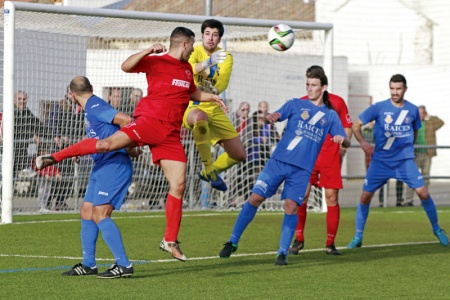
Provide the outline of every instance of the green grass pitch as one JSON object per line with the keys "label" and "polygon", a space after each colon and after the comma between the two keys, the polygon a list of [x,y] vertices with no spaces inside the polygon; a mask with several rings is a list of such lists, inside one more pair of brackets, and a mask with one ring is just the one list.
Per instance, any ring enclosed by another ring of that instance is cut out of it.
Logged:
{"label": "green grass pitch", "polygon": [[[14,216],[14,223],[0,226],[0,294],[5,299],[248,299],[450,299],[450,247],[442,247],[432,233],[430,225],[423,210],[419,207],[406,208],[372,208],[368,219],[362,248],[349,250],[344,248],[354,235],[354,209],[342,209],[340,227],[335,245],[342,250],[342,256],[327,256],[324,250],[326,235],[325,214],[309,212],[305,232],[305,249],[296,256],[289,256],[289,266],[274,266],[283,216],[281,212],[259,212],[242,237],[238,251],[230,259],[220,259],[217,254],[228,239],[238,212],[185,212],[179,237],[182,249],[189,259],[185,263],[174,260],[168,253],[159,250],[159,243],[163,236],[165,222],[164,213],[114,213],[113,218],[121,230],[126,250],[135,267],[134,277],[127,279],[99,279],[94,276],[78,277],[62,277],[61,273],[81,261],[80,224],[78,215],[67,215]],[[97,245],[98,270],[103,271],[113,262],[111,254],[100,235]],[[438,211],[441,226],[450,233],[450,207],[439,207]]]}

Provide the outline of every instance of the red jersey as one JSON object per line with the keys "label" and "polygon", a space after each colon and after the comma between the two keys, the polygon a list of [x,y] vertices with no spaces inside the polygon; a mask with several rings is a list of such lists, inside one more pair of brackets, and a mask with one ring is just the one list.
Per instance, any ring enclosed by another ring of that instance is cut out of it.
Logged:
{"label": "red jersey", "polygon": [[197,88],[194,83],[192,68],[188,62],[182,62],[172,57],[166,53],[161,55],[150,55],[143,58],[136,66],[133,72],[138,73],[145,73],[148,85],[147,96],[141,99],[137,105],[134,113],[134,117],[147,116],[160,120],[174,123],[177,128],[181,128],[182,119],[189,102],[191,93],[195,92]]}
{"label": "red jersey", "polygon": [[[340,146],[332,141],[332,135],[328,134],[316,160],[316,165],[321,164],[330,165],[332,161],[336,160],[340,160]],[[328,92],[330,102],[332,103],[334,109],[337,113],[339,117],[344,128],[351,128],[353,124],[349,114],[347,106],[345,103],[344,99],[337,95]],[[305,96],[300,99],[309,99]]]}

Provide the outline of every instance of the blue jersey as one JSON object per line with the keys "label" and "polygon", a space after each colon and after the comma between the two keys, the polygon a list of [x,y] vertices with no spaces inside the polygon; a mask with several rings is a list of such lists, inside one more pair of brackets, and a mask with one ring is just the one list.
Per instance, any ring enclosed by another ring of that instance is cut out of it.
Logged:
{"label": "blue jersey", "polygon": [[346,137],[346,134],[337,113],[333,109],[328,109],[325,105],[319,106],[314,105],[310,100],[302,100],[295,98],[285,103],[278,111],[281,115],[279,121],[288,120],[285,132],[271,157],[272,158],[299,167],[311,173],[317,157],[328,133],[332,136],[339,135]]}
{"label": "blue jersey", "polygon": [[403,107],[396,107],[392,104],[390,99],[388,99],[374,104],[362,112],[358,117],[364,125],[375,120],[374,131],[375,147],[372,160],[395,161],[414,158],[414,131],[421,128],[421,122],[418,107],[405,100]]}
{"label": "blue jersey", "polygon": [[[85,121],[86,133],[89,138],[104,139],[110,136],[119,130],[119,126],[112,123],[113,120],[118,111],[105,101],[97,96],[93,95],[88,100],[85,107]],[[114,156],[116,160],[119,156],[126,156],[125,160],[129,160],[128,153],[125,149],[116,150],[116,151],[106,153],[92,154],[92,157],[96,165],[102,161],[110,159]]]}

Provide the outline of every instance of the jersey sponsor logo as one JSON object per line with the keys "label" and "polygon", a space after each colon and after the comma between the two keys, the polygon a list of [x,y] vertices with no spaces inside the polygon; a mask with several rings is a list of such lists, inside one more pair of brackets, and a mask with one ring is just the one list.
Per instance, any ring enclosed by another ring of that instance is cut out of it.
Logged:
{"label": "jersey sponsor logo", "polygon": [[91,138],[95,138],[97,136],[96,132],[92,129],[88,129],[87,134],[88,137]]}
{"label": "jersey sponsor logo", "polygon": [[[324,134],[324,129],[315,126],[318,122],[322,127],[328,122],[323,118],[325,113],[319,110],[307,123],[303,120],[299,120],[296,131],[295,132],[297,136],[291,141],[286,149],[288,150],[292,150],[299,144],[303,137],[308,138],[316,142],[320,142]],[[305,111],[300,115],[302,119],[304,117],[309,117],[309,112]]]}
{"label": "jersey sponsor logo", "polygon": [[172,84],[173,86],[177,86],[182,87],[189,89],[190,85],[190,82],[182,80],[177,79],[173,79]]}
{"label": "jersey sponsor logo", "polygon": [[185,70],[186,75],[188,80],[191,80],[192,78],[192,72],[189,70]]}
{"label": "jersey sponsor logo", "polygon": [[257,188],[261,190],[265,193],[266,193],[268,185],[267,183],[261,180],[257,180],[254,186],[254,188]]}
{"label": "jersey sponsor logo", "polygon": [[140,134],[139,136],[138,132],[134,129],[132,130],[134,134],[135,134],[138,139],[141,139]]}
{"label": "jersey sponsor logo", "polygon": [[303,120],[305,120],[309,118],[309,114],[308,111],[305,111],[300,115]]}
{"label": "jersey sponsor logo", "polygon": [[107,196],[108,196],[108,192],[99,191],[98,194],[98,195]]}
{"label": "jersey sponsor logo", "polygon": [[384,124],[385,136],[387,137],[387,141],[383,147],[384,150],[389,150],[392,146],[396,138],[408,137],[411,133],[411,126],[406,124],[408,124],[412,121],[407,115],[409,111],[407,110],[402,110],[395,121],[393,125],[390,124],[394,121],[392,117],[393,112],[388,112],[384,120],[386,124]]}
{"label": "jersey sponsor logo", "polygon": [[346,120],[348,123],[352,123],[352,122],[351,118],[349,114],[346,114]]}

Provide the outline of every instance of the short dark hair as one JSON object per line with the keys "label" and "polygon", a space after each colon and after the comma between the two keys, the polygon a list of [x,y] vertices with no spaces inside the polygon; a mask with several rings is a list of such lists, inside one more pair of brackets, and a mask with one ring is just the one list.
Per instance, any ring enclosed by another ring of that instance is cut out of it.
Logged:
{"label": "short dark hair", "polygon": [[185,41],[186,39],[191,37],[195,37],[195,33],[191,30],[189,28],[183,27],[176,27],[172,32],[170,36],[170,46],[180,44],[180,43]]}
{"label": "short dark hair", "polygon": [[390,80],[390,84],[392,82],[402,82],[404,85],[404,87],[407,87],[407,82],[405,76],[404,76],[401,74],[396,74],[392,76]]}
{"label": "short dark hair", "polygon": [[218,29],[219,33],[219,37],[222,37],[224,33],[224,28],[223,23],[217,20],[213,19],[208,19],[204,21],[201,26],[201,33],[203,34],[205,29],[208,28],[213,28]]}

